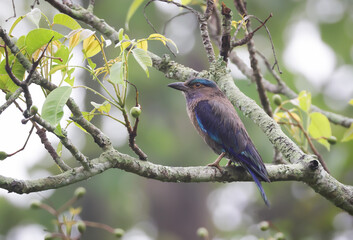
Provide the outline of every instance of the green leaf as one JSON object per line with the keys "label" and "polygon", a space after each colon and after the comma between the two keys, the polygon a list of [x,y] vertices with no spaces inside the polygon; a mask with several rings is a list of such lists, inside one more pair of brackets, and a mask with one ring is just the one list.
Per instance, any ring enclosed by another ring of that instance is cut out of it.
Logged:
{"label": "green leaf", "polygon": [[151,66],[152,66],[152,60],[150,56],[149,57],[148,52],[140,48],[136,48],[132,50],[132,52],[134,57],[141,67],[146,73],[147,77],[149,77],[148,67]]}
{"label": "green leaf", "polygon": [[[8,75],[5,69],[6,60],[4,59],[0,64],[0,89],[5,90],[12,92],[14,92],[18,87],[12,80]],[[9,55],[9,62],[12,67],[12,71],[15,76],[20,80],[22,81],[24,77],[25,73],[25,70],[23,66],[17,60],[13,55]]]}
{"label": "green leaf", "polygon": [[119,42],[123,40],[124,34],[124,29],[122,28],[120,28],[118,32],[118,34]]}
{"label": "green leaf", "polygon": [[125,25],[126,29],[129,29],[129,22],[131,18],[134,14],[138,8],[143,2],[145,0],[134,0],[130,6],[126,17]]}
{"label": "green leaf", "polygon": [[22,36],[17,40],[16,44],[19,49],[23,49],[21,48],[25,47],[25,40],[26,36],[22,35],[24,36]]}
{"label": "green leaf", "polygon": [[57,147],[56,151],[60,158],[62,155],[62,149],[63,147],[62,142],[59,142],[58,146]]}
{"label": "green leaf", "polygon": [[110,69],[110,80],[115,84],[123,84],[124,82],[123,71],[124,73],[124,66],[123,62],[117,62],[113,64]]}
{"label": "green leaf", "polygon": [[320,113],[316,112],[309,114],[310,119],[309,132],[309,134],[314,138],[318,138],[318,142],[323,145],[329,150],[330,150],[330,145],[326,139],[323,138],[328,138],[332,135],[329,121],[326,116]]}
{"label": "green leaf", "polygon": [[42,110],[42,118],[51,124],[51,125],[56,126],[60,121],[63,116],[63,108],[69,98],[72,91],[72,88],[68,86],[64,86],[55,89],[48,95],[43,105]]}
{"label": "green leaf", "polygon": [[89,58],[87,58],[87,61],[91,70],[94,70],[96,68],[96,64]]}
{"label": "green leaf", "polygon": [[352,126],[348,127],[350,128],[346,130],[343,137],[341,141],[344,142],[345,142],[349,141],[353,139],[353,124],[350,125]]}
{"label": "green leaf", "polygon": [[71,17],[67,15],[62,13],[59,13],[55,15],[53,20],[53,24],[59,24],[67,27],[73,30],[80,29],[81,27],[79,23]]}
{"label": "green leaf", "polygon": [[75,77],[67,77],[67,79],[66,77],[64,81],[70,85],[71,86],[75,85],[74,84]]}
{"label": "green leaf", "polygon": [[58,124],[55,129],[54,132],[55,134],[59,136],[64,137],[63,132],[62,134],[62,129],[60,125],[61,124]]}
{"label": "green leaf", "polygon": [[40,29],[35,29],[31,31],[28,33],[26,38],[25,43],[27,47],[27,52],[31,55],[38,49],[49,42],[52,37],[53,37],[53,41],[57,40],[65,36],[55,31],[47,29],[39,28]]}
{"label": "green leaf", "polygon": [[66,64],[68,62],[69,58],[70,52],[68,48],[68,47],[63,44],[61,44],[58,50],[55,52],[54,57],[59,58],[63,61],[62,62],[58,59],[53,59],[54,62],[58,64]]}

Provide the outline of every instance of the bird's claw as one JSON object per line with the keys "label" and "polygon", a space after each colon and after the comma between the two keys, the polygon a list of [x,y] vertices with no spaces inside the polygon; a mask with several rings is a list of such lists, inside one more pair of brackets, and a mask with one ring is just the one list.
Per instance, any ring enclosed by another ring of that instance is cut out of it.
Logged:
{"label": "bird's claw", "polygon": [[219,164],[215,163],[211,163],[206,166],[215,167],[221,172],[222,172],[222,169]]}

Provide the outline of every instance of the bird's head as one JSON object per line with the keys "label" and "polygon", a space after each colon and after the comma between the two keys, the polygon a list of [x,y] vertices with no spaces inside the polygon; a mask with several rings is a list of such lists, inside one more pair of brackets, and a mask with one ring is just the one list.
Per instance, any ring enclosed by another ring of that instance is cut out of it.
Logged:
{"label": "bird's head", "polygon": [[169,87],[182,91],[185,95],[187,99],[193,98],[202,97],[212,96],[216,94],[222,94],[222,93],[216,84],[216,83],[210,80],[201,78],[192,78],[194,79],[190,79],[185,82],[175,82],[168,85]]}

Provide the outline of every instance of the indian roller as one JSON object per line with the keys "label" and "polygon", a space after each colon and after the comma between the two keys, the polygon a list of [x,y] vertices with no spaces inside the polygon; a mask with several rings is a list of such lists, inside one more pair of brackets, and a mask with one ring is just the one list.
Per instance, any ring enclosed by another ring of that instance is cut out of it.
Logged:
{"label": "indian roller", "polygon": [[168,85],[170,87],[182,91],[186,99],[187,111],[189,117],[192,123],[207,144],[215,153],[219,155],[215,162],[207,165],[216,167],[221,170],[219,163],[224,156],[229,159],[229,164],[233,162],[240,165],[249,172],[256,184],[266,205],[269,206],[269,203],[260,181],[270,182],[267,171],[262,159],[251,140],[247,132],[234,107],[222,91],[218,87],[214,81],[202,78],[193,78],[185,82],[175,82]]}

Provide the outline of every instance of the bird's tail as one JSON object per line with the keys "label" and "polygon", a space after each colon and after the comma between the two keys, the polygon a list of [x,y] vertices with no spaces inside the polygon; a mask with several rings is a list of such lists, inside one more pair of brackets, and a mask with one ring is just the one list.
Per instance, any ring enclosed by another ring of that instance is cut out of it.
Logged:
{"label": "bird's tail", "polygon": [[250,173],[256,184],[266,205],[269,207],[270,207],[270,204],[265,193],[261,183],[256,175],[253,171],[248,168],[247,169],[249,173]]}

